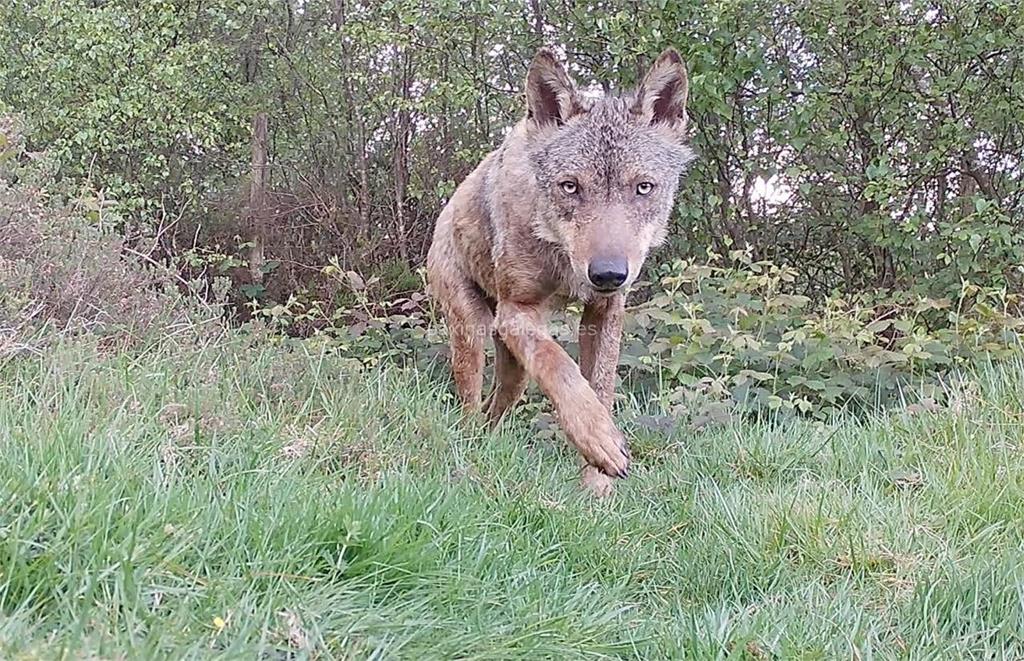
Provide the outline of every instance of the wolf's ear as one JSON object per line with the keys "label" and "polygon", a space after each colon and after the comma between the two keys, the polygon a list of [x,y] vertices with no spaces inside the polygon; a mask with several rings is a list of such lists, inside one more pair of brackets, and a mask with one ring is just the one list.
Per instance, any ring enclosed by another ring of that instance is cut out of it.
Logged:
{"label": "wolf's ear", "polygon": [[637,91],[637,104],[634,111],[651,124],[667,124],[683,136],[687,123],[686,109],[688,90],[688,80],[685,66],[679,53],[674,48],[667,48],[656,60],[644,78]]}
{"label": "wolf's ear", "polygon": [[526,82],[527,117],[538,125],[561,124],[582,110],[580,105],[576,91],[565,70],[550,50],[543,48],[537,52],[530,65]]}

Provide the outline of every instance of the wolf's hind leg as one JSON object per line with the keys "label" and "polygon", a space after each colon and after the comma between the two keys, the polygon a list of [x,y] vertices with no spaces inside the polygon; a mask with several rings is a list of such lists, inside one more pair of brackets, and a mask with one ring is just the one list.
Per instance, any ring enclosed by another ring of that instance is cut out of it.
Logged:
{"label": "wolf's hind leg", "polygon": [[525,370],[508,348],[496,331],[493,335],[495,351],[494,386],[484,408],[491,422],[495,423],[503,416],[505,412],[519,401],[525,391],[528,381],[528,376]]}
{"label": "wolf's hind leg", "polygon": [[444,288],[442,304],[450,336],[451,360],[456,389],[464,410],[468,413],[480,411],[481,405],[486,338],[491,335],[493,323],[493,314],[482,292],[469,280],[453,280],[447,279],[436,288]]}

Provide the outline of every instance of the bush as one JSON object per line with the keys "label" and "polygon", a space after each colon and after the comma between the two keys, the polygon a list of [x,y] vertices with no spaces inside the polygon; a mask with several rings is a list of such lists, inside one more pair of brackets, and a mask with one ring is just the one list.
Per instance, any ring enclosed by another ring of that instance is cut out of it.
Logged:
{"label": "bush", "polygon": [[[726,257],[710,252],[704,262],[679,260],[656,269],[657,283],[641,283],[642,300],[628,309],[620,369],[626,391],[656,398],[674,417],[696,425],[726,421],[737,415],[792,414],[822,419],[841,412],[859,412],[908,403],[927,407],[945,398],[945,384],[955,371],[980,360],[1004,360],[1020,353],[1021,312],[1019,295],[962,282],[957,298],[930,298],[900,291],[884,295],[832,296],[819,304],[798,293],[804,277],[793,268],[751,259],[750,251],[735,251]],[[296,295],[283,304],[255,309],[256,315],[281,329],[304,327],[325,338],[353,364],[372,366],[386,360],[433,370],[447,351],[447,332],[423,293],[385,299],[369,294],[378,284],[334,266],[324,269],[351,298],[353,303],[336,307]],[[574,354],[577,306],[549,322],[550,333]]]}
{"label": "bush", "polygon": [[911,388],[927,399],[941,398],[941,384],[950,371],[984,357],[999,359],[1013,355],[1020,349],[1019,332],[1024,321],[1019,315],[1020,296],[997,289],[984,289],[964,281],[956,299],[937,299],[898,293],[885,296],[834,296],[815,306],[808,297],[789,293],[799,286],[801,276],[795,269],[752,260],[748,251],[734,251],[727,259],[712,252],[704,263],[680,260],[661,268],[658,291],[632,310],[623,351],[628,377],[660,386],[660,395],[679,413],[699,422],[731,416],[735,412],[759,412],[782,409],[822,418],[838,411],[899,403]]}
{"label": "bush", "polygon": [[[113,343],[127,344],[151,332],[169,333],[196,325],[198,308],[195,300],[183,297],[179,291],[188,285],[170,269],[147,261],[144,254],[132,248],[112,228],[118,225],[117,204],[96,192],[84,191],[68,205],[55,202],[41,188],[31,183],[42,168],[27,156],[13,121],[0,120],[0,317],[0,332],[8,340],[42,326],[70,333],[90,331]],[[207,318],[216,310],[204,311]]]}

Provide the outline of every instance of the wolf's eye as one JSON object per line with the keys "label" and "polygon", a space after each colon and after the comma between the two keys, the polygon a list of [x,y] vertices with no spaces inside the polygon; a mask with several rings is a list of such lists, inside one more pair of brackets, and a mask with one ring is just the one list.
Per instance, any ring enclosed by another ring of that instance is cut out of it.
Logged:
{"label": "wolf's eye", "polygon": [[654,184],[650,182],[640,182],[636,188],[636,192],[638,195],[645,196],[651,193],[654,188]]}
{"label": "wolf's eye", "polygon": [[559,184],[561,189],[567,194],[571,195],[575,195],[578,191],[578,185],[575,181],[567,180]]}

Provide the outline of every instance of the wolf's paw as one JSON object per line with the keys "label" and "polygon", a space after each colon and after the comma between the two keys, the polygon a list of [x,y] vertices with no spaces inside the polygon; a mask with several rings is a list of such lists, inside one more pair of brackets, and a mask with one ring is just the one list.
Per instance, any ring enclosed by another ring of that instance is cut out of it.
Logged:
{"label": "wolf's paw", "polygon": [[587,462],[597,467],[608,476],[612,477],[625,478],[629,475],[630,453],[624,437],[615,427],[609,416],[606,421],[595,421],[587,432],[585,438],[577,445]]}
{"label": "wolf's paw", "polygon": [[615,479],[609,476],[593,465],[587,465],[583,467],[581,474],[581,486],[587,491],[597,498],[603,498],[609,496],[614,492],[615,484]]}

